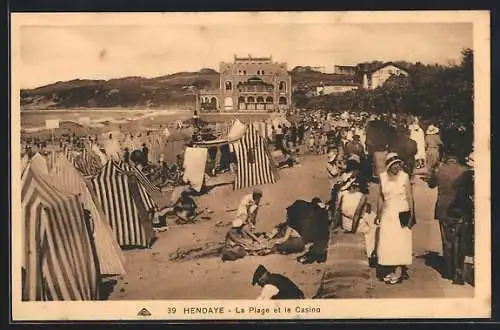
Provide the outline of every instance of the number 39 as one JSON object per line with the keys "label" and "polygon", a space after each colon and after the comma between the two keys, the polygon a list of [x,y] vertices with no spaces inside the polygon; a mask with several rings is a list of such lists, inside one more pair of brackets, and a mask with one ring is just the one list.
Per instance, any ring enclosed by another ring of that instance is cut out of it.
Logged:
{"label": "number 39", "polygon": [[170,314],[175,314],[176,312],[176,308],[174,307],[168,307],[167,309],[167,313]]}

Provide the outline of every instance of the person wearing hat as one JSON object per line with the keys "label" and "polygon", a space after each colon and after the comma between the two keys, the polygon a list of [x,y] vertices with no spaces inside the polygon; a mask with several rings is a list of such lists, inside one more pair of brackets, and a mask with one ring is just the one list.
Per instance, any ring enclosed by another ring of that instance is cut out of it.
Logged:
{"label": "person wearing hat", "polygon": [[352,184],[356,181],[356,188],[363,194],[367,193],[367,189],[368,189],[366,180],[361,171],[361,161],[359,155],[351,155],[346,162],[346,168],[332,188],[331,193],[330,207],[332,218],[332,229],[337,228],[340,224],[341,218],[340,220],[339,213],[340,197],[343,192],[349,189]]}
{"label": "person wearing hat", "polygon": [[426,155],[427,166],[429,171],[433,169],[438,165],[440,156],[440,149],[443,145],[440,135],[440,129],[432,124],[430,124],[426,131],[425,141]]}
{"label": "person wearing hat", "polygon": [[329,175],[330,185],[331,187],[335,183],[337,178],[340,173],[340,169],[337,165],[338,152],[338,148],[336,147],[331,147],[328,153],[328,159],[326,167],[328,175]]}
{"label": "person wearing hat", "polygon": [[[474,203],[475,199],[474,176],[474,152],[471,152],[466,159],[467,170],[462,177],[459,193],[461,191],[461,198],[459,197],[459,204],[462,205],[462,213],[464,225],[464,231],[463,246],[461,250],[464,256],[474,257],[474,245],[475,211],[475,207]],[[472,285],[473,278],[469,278],[467,268],[464,271],[464,279],[469,280]]]}
{"label": "person wearing hat", "polygon": [[347,143],[345,148],[347,156],[356,155],[360,157],[360,158],[364,158],[365,154],[365,151],[363,146],[360,141],[360,136],[356,134],[355,133],[352,140]]}
{"label": "person wearing hat", "polygon": [[260,202],[263,195],[262,191],[259,189],[255,189],[252,193],[244,196],[240,202],[239,206],[237,210],[236,219],[240,219],[244,224],[248,225],[251,231],[255,230],[257,212],[259,207]]}
{"label": "person wearing hat", "polygon": [[299,289],[297,285],[284,275],[269,272],[265,266],[260,265],[256,268],[252,280],[253,287],[257,284],[263,288],[260,294],[257,298],[257,300],[271,300],[294,299],[304,299],[304,293]]}
{"label": "person wearing hat", "polygon": [[338,205],[336,209],[337,213],[335,217],[337,219],[341,219],[341,226],[344,231],[349,232],[356,232],[361,215],[361,213],[367,200],[367,196],[361,191],[359,181],[355,173],[353,173],[346,181],[342,183],[338,197]]}
{"label": "person wearing hat", "polygon": [[438,193],[435,208],[435,217],[439,222],[441,234],[443,251],[443,262],[442,277],[446,279],[452,280],[454,284],[463,284],[463,261],[462,244],[465,226],[464,223],[464,215],[467,211],[468,190],[470,190],[470,184],[468,188],[465,179],[467,168],[460,163],[459,148],[454,144],[449,144],[444,151],[444,161],[434,168],[431,172],[427,181],[429,188],[438,188]]}
{"label": "person wearing hat", "polygon": [[380,225],[379,239],[377,251],[378,261],[385,273],[384,280],[386,284],[395,284],[400,283],[404,280],[409,278],[407,267],[412,264],[412,233],[411,228],[415,225],[413,195],[409,175],[403,171],[403,163],[397,153],[388,153],[386,160],[386,166],[387,170],[380,175],[379,196],[376,209],[376,223]]}
{"label": "person wearing hat", "polygon": [[425,134],[422,128],[420,127],[418,118],[415,117],[413,121],[409,127],[410,133],[410,137],[417,145],[417,152],[415,156],[416,168],[419,169],[425,167],[425,160],[426,156],[425,151]]}

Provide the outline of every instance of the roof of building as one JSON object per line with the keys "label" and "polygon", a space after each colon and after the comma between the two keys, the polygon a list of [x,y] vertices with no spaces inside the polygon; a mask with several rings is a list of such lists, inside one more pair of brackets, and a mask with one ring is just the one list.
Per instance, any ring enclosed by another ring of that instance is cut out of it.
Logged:
{"label": "roof of building", "polygon": [[404,68],[392,62],[385,62],[384,64],[378,65],[367,70],[365,71],[368,73],[372,73],[377,71],[388,66],[393,66],[403,71],[407,72],[408,71]]}
{"label": "roof of building", "polygon": [[248,57],[239,57],[236,55],[234,55],[234,60],[237,61],[265,61],[269,62],[272,61],[272,56],[266,57],[252,57],[249,53]]}
{"label": "roof of building", "polygon": [[338,68],[347,69],[356,69],[357,67],[355,64],[354,66],[348,65],[335,65],[334,67]]}

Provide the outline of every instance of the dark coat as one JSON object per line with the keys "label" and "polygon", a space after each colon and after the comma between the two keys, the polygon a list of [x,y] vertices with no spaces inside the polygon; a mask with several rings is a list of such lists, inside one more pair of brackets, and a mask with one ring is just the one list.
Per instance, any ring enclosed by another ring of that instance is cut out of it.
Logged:
{"label": "dark coat", "polygon": [[328,240],[329,236],[329,220],[327,211],[316,205],[303,200],[297,200],[292,205],[287,208],[287,222],[289,226],[297,231],[301,236],[305,243],[315,242]]}
{"label": "dark coat", "polygon": [[394,135],[394,137],[391,142],[389,149],[392,152],[396,152],[399,156],[406,164],[410,164],[415,162],[415,156],[417,152],[417,143],[413,140],[403,133],[399,133]]}
{"label": "dark coat", "polygon": [[394,130],[387,122],[380,120],[375,120],[368,123],[366,129],[366,144],[368,153],[373,153],[374,151],[378,151],[385,150],[385,146],[390,144],[390,142],[394,134]]}

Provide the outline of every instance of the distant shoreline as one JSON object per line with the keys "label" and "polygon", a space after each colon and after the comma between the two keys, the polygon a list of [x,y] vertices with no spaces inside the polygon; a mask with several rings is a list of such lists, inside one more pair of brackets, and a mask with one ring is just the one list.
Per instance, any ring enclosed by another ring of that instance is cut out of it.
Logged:
{"label": "distant shoreline", "polygon": [[185,112],[191,112],[194,110],[186,109],[156,109],[146,108],[142,109],[132,108],[68,108],[66,109],[21,109],[20,112],[23,113],[50,113],[73,112],[108,112],[121,113],[125,112],[129,113],[134,112],[138,113],[141,112],[170,112],[174,113]]}

